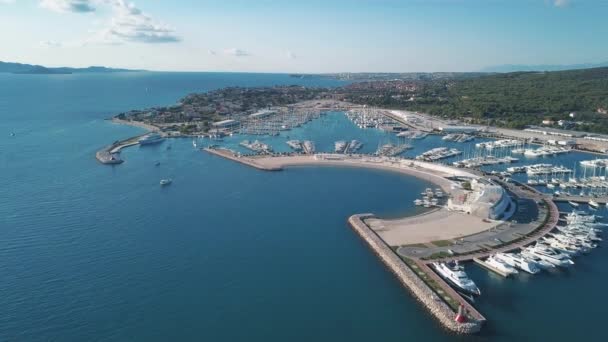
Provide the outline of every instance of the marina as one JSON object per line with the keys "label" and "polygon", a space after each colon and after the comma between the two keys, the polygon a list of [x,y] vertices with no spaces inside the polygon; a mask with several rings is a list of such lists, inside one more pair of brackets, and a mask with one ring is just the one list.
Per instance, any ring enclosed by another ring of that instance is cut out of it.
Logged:
{"label": "marina", "polygon": [[[432,298],[441,297],[442,292],[451,294],[442,301],[451,309],[440,316],[432,312],[439,312],[433,305],[428,309],[449,329],[462,334],[480,330],[486,319],[473,308],[482,289],[476,294],[464,290],[448,278],[448,273],[437,272],[439,266],[459,261],[464,264],[450,268],[462,273],[469,261],[503,277],[517,279],[521,273],[532,275],[555,268],[569,267],[574,264],[573,257],[589,253],[601,241],[598,232],[575,226],[557,226],[559,215],[554,201],[568,203],[572,208],[580,203],[598,208],[607,201],[602,197],[594,198],[566,194],[555,197],[523,184],[490,183],[480,182],[472,188],[473,193],[464,196],[475,197],[488,191],[486,187],[504,186],[514,200],[499,200],[503,213],[490,214],[495,219],[489,220],[469,217],[452,211],[467,211],[468,206],[477,206],[472,198],[457,204],[460,195],[454,194],[454,186],[460,182],[452,179],[445,183],[441,179],[457,176],[472,179],[479,178],[479,168],[502,166],[504,171],[487,172],[494,177],[508,178],[515,174],[529,177],[527,183],[534,186],[546,184],[566,190],[577,185],[590,184],[593,179],[599,190],[603,180],[598,166],[588,168],[593,177],[574,177],[576,170],[552,163],[525,164],[520,166],[506,166],[522,160],[511,155],[509,148],[517,146],[514,141],[504,141],[497,144],[480,143],[479,152],[471,153],[474,157],[448,162],[455,167],[444,165],[441,160],[460,156],[464,152],[454,147],[435,147],[414,155],[401,155],[408,151],[418,149],[415,143],[407,144],[397,142],[377,143],[376,151],[364,150],[365,144],[357,139],[332,141],[329,154],[327,144],[318,151],[316,141],[298,138],[283,143],[296,154],[285,155],[274,151],[270,143],[259,141],[240,145],[255,153],[250,155],[219,147],[203,148],[208,152],[261,170],[278,171],[290,166],[323,165],[371,168],[400,172],[433,181],[439,187],[426,189],[412,204],[429,212],[417,216],[390,220],[380,219],[368,213],[358,217],[358,225],[363,224],[386,244],[395,250],[397,256],[409,270],[425,270],[424,274],[417,275],[417,280],[425,283],[426,276],[435,280],[439,287],[428,287]],[[509,217],[521,210],[514,203],[522,200],[538,202],[538,218],[527,224],[510,222]],[[431,137],[435,141],[473,145],[465,136]],[[382,130],[397,137],[408,130],[396,134],[387,128],[388,122],[382,122],[383,128],[374,124],[382,121],[368,120],[364,128]],[[449,231],[440,232],[447,226],[460,229],[460,233],[450,235]],[[476,328],[448,323],[447,316],[450,321],[468,322]],[[418,289],[403,282],[413,294],[422,293]],[[541,158],[566,153],[556,152],[552,154],[547,152]],[[399,229],[408,226],[408,237]],[[541,147],[540,151],[552,151]],[[425,304],[425,298],[417,298]]]}

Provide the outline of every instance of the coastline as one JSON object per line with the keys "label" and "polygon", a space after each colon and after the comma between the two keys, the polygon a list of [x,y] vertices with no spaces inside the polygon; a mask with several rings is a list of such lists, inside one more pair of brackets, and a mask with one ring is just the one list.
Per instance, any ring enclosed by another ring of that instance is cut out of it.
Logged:
{"label": "coastline", "polygon": [[160,128],[156,126],[138,121],[127,120],[123,120],[116,117],[112,117],[114,118],[108,119],[113,123],[122,125],[126,125],[140,128],[144,129],[148,132],[156,132],[160,131]]}

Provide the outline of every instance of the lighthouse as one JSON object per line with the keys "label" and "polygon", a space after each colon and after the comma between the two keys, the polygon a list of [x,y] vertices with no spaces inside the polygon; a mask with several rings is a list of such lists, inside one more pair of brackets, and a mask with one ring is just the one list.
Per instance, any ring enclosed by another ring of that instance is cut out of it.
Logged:
{"label": "lighthouse", "polygon": [[456,316],[455,321],[459,323],[465,323],[467,319],[466,318],[464,305],[460,304],[458,310],[458,312]]}

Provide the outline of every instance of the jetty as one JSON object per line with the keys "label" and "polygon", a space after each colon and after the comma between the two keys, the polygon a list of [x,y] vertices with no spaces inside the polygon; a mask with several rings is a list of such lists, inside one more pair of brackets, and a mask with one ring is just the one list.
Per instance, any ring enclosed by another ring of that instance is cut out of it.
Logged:
{"label": "jetty", "polygon": [[[454,332],[462,334],[470,334],[479,332],[486,319],[473,307],[468,303],[454,290],[423,263],[416,263],[412,266],[408,266],[380,237],[363,222],[364,218],[372,216],[372,214],[359,214],[351,216],[348,220],[351,228],[366,242],[368,246],[397,278],[404,287],[409,290],[420,303],[446,328]],[[456,320],[457,312],[447,302],[456,301],[455,305],[464,307],[466,318],[463,323]],[[428,276],[442,288],[438,291],[432,288],[420,277],[419,272]]]}

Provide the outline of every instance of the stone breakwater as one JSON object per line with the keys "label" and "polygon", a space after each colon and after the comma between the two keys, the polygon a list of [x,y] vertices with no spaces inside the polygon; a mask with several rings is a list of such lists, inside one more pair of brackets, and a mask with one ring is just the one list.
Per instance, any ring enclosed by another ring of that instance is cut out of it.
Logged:
{"label": "stone breakwater", "polygon": [[363,239],[381,260],[395,275],[399,280],[415,297],[420,303],[426,307],[433,316],[437,318],[442,325],[451,331],[461,334],[471,334],[479,332],[485,320],[482,316],[475,320],[470,318],[468,322],[462,323],[455,322],[456,314],[444,301],[440,299],[430,287],[419,277],[414,272],[401,258],[397,256],[393,250],[372,230],[363,222],[363,218],[372,217],[372,214],[358,214],[350,217],[348,221],[353,230]]}

